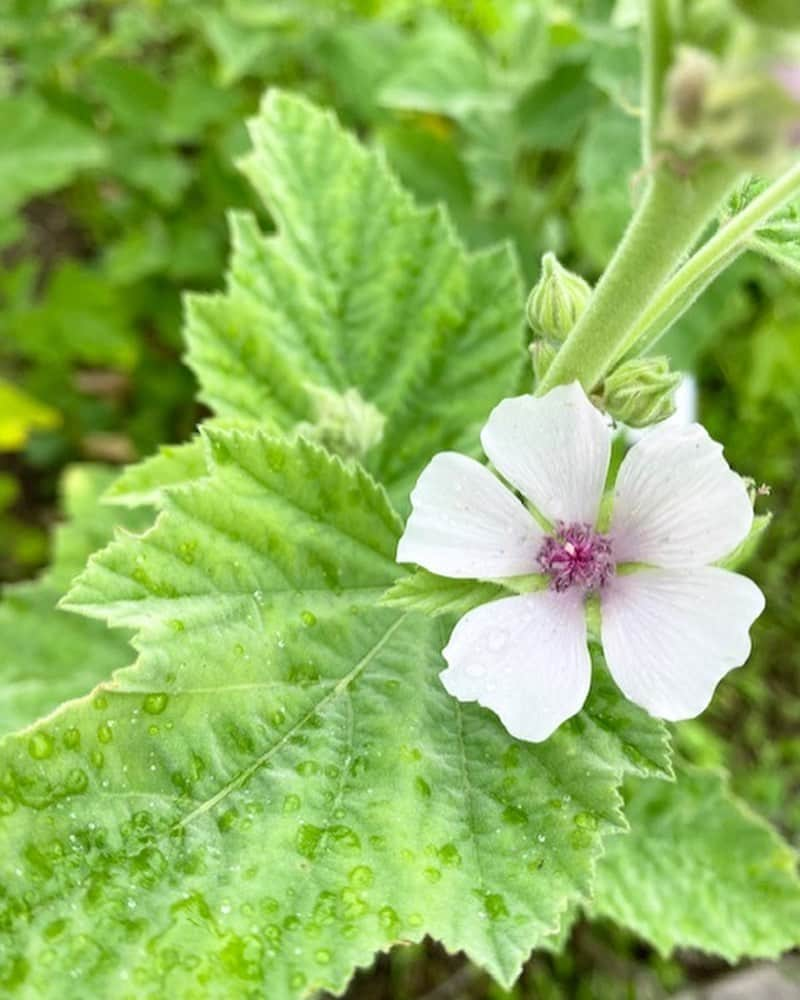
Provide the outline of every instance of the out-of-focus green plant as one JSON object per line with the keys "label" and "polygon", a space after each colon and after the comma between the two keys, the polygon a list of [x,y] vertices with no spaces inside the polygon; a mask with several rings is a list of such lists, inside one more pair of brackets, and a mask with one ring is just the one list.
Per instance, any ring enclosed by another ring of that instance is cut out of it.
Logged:
{"label": "out-of-focus green plant", "polygon": [[[191,383],[179,362],[180,288],[212,288],[222,273],[226,240],[224,211],[232,206],[261,210],[231,164],[245,146],[243,122],[267,84],[289,84],[338,109],[344,120],[381,143],[402,181],[424,201],[444,200],[469,244],[476,247],[511,235],[532,281],[541,252],[552,248],[578,259],[584,270],[598,271],[626,222],[633,202],[617,182],[623,167],[636,162],[638,70],[634,29],[614,14],[611,0],[510,5],[493,1],[412,3],[402,0],[273,3],[169,0],[159,4],[10,0],[0,13],[0,36],[5,68],[0,81],[0,240],[5,266],[0,273],[0,375],[57,415],[57,425],[38,431],[17,468],[33,483],[27,494],[49,504],[63,463],[81,457],[123,462],[188,434],[195,420]],[[0,397],[0,421],[11,421],[9,400]]]}
{"label": "out-of-focus green plant", "polygon": [[[179,287],[206,290],[220,283],[227,243],[224,210],[250,207],[267,229],[271,222],[230,164],[246,146],[241,125],[267,83],[288,84],[337,109],[368,143],[382,147],[394,170],[421,202],[443,201],[470,248],[510,236],[532,285],[541,253],[551,251],[592,279],[608,261],[647,179],[639,165],[638,4],[621,1],[506,3],[302,2],[164,0],[161,4],[13,0],[0,14],[5,64],[0,84],[0,237],[6,266],[0,276],[0,448],[15,452],[0,480],[0,573],[12,577],[44,559],[44,520],[58,470],[76,454],[124,462],[164,441],[187,438],[197,416],[190,381],[179,363]],[[729,767],[735,791],[760,808],[791,840],[800,837],[798,715],[792,695],[800,654],[800,620],[792,594],[800,562],[796,457],[800,430],[800,318],[795,307],[796,286],[748,255],[731,268],[658,345],[679,369],[701,368],[703,416],[731,462],[769,484],[777,513],[753,569],[769,596],[769,610],[757,630],[755,660],[722,688],[712,711],[713,724],[684,724],[677,734],[682,755],[698,764]],[[477,973],[464,981],[464,997],[615,997],[638,986],[659,996],[682,978],[678,962],[644,954],[631,936],[603,922],[578,926],[570,955],[538,954],[508,994]],[[59,535],[54,569],[38,583],[10,590],[2,607],[7,638],[21,621],[41,620],[87,554],[112,530],[114,510],[95,506],[106,475],[82,469],[66,479],[66,500],[74,525]],[[56,611],[46,638],[63,657],[63,687],[49,691],[47,670],[25,691],[25,656],[46,660],[52,653],[35,642],[16,651],[21,700],[9,703],[9,727],[28,721],[124,661],[124,642]],[[136,467],[116,484],[117,499],[156,499],[169,476],[205,474],[205,452],[198,440]],[[771,848],[769,837],[743,820],[717,782],[691,780],[687,799],[671,803],[666,785],[634,808],[692,818],[710,799],[759,846]],[[666,932],[645,905],[632,919],[619,895],[613,851],[608,853],[605,900],[595,916],[616,917],[668,952],[687,925],[678,904]],[[319,440],[348,454],[378,448],[385,426],[378,420],[364,439],[341,436],[339,424],[366,404],[307,384],[291,390],[326,400],[335,419]],[[797,272],[797,207],[790,204],[749,240],[753,248]],[[730,27],[731,3],[685,3],[687,39],[716,53]],[[701,869],[705,856],[691,822],[670,826],[666,833]],[[427,953],[417,948],[390,966],[397,997]],[[219,943],[221,963],[248,969],[248,938]],[[755,180],[733,195],[726,221],[749,204],[764,186]],[[89,641],[97,662],[83,656],[88,678],[69,676],[69,659]],[[185,623],[176,617],[155,637],[154,650],[180,639]],[[205,401],[230,414],[210,392],[215,365],[204,370]],[[252,381],[283,383],[268,359]],[[75,540],[78,562],[63,559],[63,540]],[[180,564],[194,565],[195,549],[177,548]],[[708,930],[721,944],[726,914]],[[299,846],[314,855],[313,836]],[[623,854],[623,871],[638,872]],[[31,758],[48,746],[32,743]]]}

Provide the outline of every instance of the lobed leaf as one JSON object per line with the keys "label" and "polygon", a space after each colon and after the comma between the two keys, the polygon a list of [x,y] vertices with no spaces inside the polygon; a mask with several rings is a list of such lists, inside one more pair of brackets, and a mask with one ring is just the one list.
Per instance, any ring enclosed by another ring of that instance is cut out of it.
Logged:
{"label": "lobed leaf", "polygon": [[92,560],[69,594],[69,605],[117,626],[137,627],[138,662],[80,702],[74,702],[23,735],[7,738],[0,751],[0,818],[5,846],[0,863],[5,988],[20,996],[72,998],[102,995],[301,998],[318,989],[341,990],[356,967],[370,962],[375,950],[430,934],[467,953],[502,983],[512,983],[530,949],[556,931],[565,906],[586,896],[603,835],[625,828],[617,787],[624,772],[665,775],[670,767],[664,727],[623,701],[600,670],[587,708],[544,745],[512,740],[492,713],[451,700],[437,680],[447,629],[442,621],[374,606],[397,575],[394,553],[400,525],[382,489],[358,466],[345,464],[302,439],[290,442],[258,432],[210,430],[210,476],[166,492],[157,524],[143,536],[123,535]]}
{"label": "lobed leaf", "polygon": [[653,943],[664,955],[679,947],[697,948],[735,962],[744,957],[774,957],[800,944],[800,888],[796,854],[767,823],[729,793],[722,775],[714,771],[683,767],[674,783],[630,780],[625,811],[632,830],[626,837],[609,840],[598,870],[591,912],[613,919]]}
{"label": "lobed leaf", "polygon": [[365,458],[367,469],[381,481],[401,509],[418,472],[435,452],[448,448],[476,450],[478,429],[497,400],[515,391],[524,361],[522,330],[522,292],[515,260],[506,246],[469,256],[439,208],[419,209],[399,186],[378,153],[366,151],[327,114],[300,98],[272,90],[265,99],[259,116],[250,123],[253,150],[241,164],[277,224],[277,234],[264,236],[252,215],[235,213],[231,218],[233,249],[225,294],[190,296],[187,305],[188,362],[200,379],[200,396],[219,416],[255,420],[285,431],[314,418],[312,386],[343,393],[353,388],[387,420],[382,439]]}

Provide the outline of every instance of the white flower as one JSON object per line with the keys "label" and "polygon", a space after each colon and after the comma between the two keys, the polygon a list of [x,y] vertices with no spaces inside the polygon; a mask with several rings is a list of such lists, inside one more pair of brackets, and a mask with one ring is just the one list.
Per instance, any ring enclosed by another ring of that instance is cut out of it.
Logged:
{"label": "white flower", "polygon": [[589,690],[591,673],[585,609],[587,595],[596,594],[601,608],[601,639],[609,670],[625,696],[655,716],[673,721],[697,716],[707,706],[720,679],[750,655],[749,627],[764,608],[763,594],[750,579],[712,565],[731,552],[748,534],[754,515],[745,485],[724,460],[721,448],[699,424],[654,428],[630,449],[618,470],[608,531],[600,531],[598,520],[609,467],[611,430],[577,383],[556,388],[544,397],[521,396],[501,402],[492,413],[480,437],[487,457],[508,482],[525,497],[535,516],[489,470],[472,459],[452,452],[436,455],[423,472],[411,495],[413,509],[398,548],[397,561],[416,563],[437,574],[455,578],[497,579],[544,572],[548,588],[494,601],[472,610],[458,622],[443,653],[449,667],[440,674],[448,692],[463,701],[476,701],[496,712],[509,732],[522,740],[541,741],[581,709]]}

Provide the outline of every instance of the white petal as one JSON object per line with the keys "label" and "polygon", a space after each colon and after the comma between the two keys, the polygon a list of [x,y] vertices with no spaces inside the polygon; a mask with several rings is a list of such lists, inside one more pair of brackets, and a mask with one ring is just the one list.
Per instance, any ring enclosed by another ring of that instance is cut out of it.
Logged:
{"label": "white petal", "polygon": [[487,603],[473,610],[458,622],[443,653],[449,666],[440,676],[449,693],[462,701],[476,701],[495,712],[511,735],[520,739],[537,742],[544,740],[561,724],[580,710],[586,699],[590,687],[591,669],[586,637],[585,613],[581,596],[574,591],[559,594],[549,590]]}
{"label": "white petal", "polygon": [[611,433],[603,417],[589,401],[578,382],[558,387],[542,397],[522,396],[505,400],[494,409],[481,435],[484,450],[498,471],[549,520],[595,524],[609,464]]}
{"label": "white petal", "polygon": [[449,452],[436,455],[423,471],[411,495],[412,511],[398,546],[397,561],[416,563],[437,574],[455,578],[494,578],[521,575],[538,571],[536,559],[544,534],[530,514],[511,492],[487,469],[471,458],[456,453]]}
{"label": "white petal", "polygon": [[714,567],[686,569],[647,569],[612,579],[602,592],[602,642],[609,670],[625,696],[655,716],[673,721],[696,717],[707,707],[717,684],[728,671],[744,663],[750,652],[749,628],[764,608],[764,598],[758,587],[749,578]]}
{"label": "white petal", "polygon": [[699,566],[715,562],[733,550],[749,532],[754,515],[743,480],[730,469],[722,454],[722,446],[711,439],[701,424],[657,428],[651,431],[629,451],[622,463],[616,483],[611,531],[614,541],[614,554],[618,562],[643,562],[666,567]]}

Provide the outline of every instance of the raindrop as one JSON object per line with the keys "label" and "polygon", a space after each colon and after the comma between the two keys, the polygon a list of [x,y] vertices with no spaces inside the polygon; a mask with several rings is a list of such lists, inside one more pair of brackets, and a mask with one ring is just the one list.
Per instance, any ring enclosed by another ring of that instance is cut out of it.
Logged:
{"label": "raindrop", "polygon": [[65,730],[62,740],[65,747],[71,750],[77,749],[80,747],[81,737],[80,731],[75,727]]}
{"label": "raindrop", "polygon": [[102,723],[97,730],[97,737],[100,742],[104,744],[107,744],[111,742],[113,738],[113,732],[111,726],[107,723]]}
{"label": "raindrop", "polygon": [[142,707],[145,712],[152,715],[162,714],[168,705],[168,696],[164,693],[151,693],[145,697]]}
{"label": "raindrop", "polygon": [[360,865],[353,868],[349,874],[349,880],[352,885],[357,888],[366,888],[372,885],[374,880],[374,874],[372,869],[364,865]]}
{"label": "raindrop", "polygon": [[37,760],[43,760],[52,756],[55,744],[53,739],[49,734],[44,731],[39,731],[34,734],[29,741],[28,746],[28,751],[31,757]]}
{"label": "raindrop", "polygon": [[596,830],[598,825],[597,817],[593,813],[587,812],[580,812],[575,815],[574,820],[574,824],[581,829],[592,830]]}

